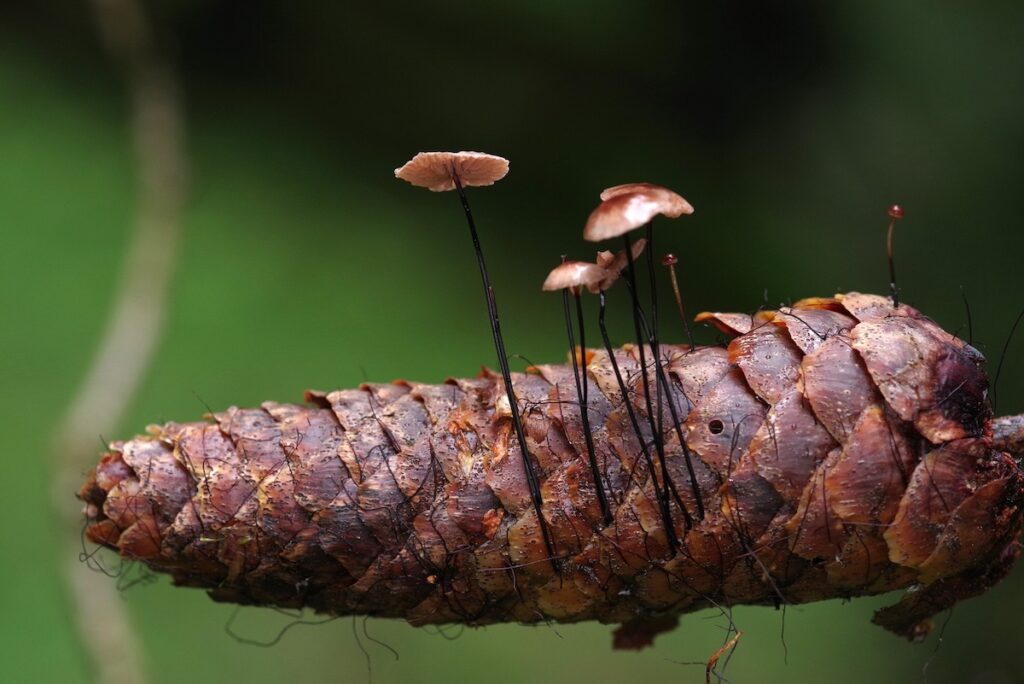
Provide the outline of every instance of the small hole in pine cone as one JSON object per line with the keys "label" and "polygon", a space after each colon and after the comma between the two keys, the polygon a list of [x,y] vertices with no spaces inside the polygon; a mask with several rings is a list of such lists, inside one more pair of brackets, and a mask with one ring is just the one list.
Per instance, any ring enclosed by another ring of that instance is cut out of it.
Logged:
{"label": "small hole in pine cone", "polygon": [[708,428],[712,434],[716,435],[721,434],[724,430],[724,424],[721,420],[715,419],[708,422]]}

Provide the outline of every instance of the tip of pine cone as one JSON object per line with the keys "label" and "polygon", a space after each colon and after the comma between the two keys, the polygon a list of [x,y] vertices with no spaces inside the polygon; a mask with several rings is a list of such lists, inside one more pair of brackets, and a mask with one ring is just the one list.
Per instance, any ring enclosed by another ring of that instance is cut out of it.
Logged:
{"label": "tip of pine cone", "polygon": [[86,480],[77,493],[77,497],[84,502],[85,537],[94,543],[116,550],[121,531],[114,522],[107,517],[104,508],[110,490],[123,479],[131,476],[131,471],[116,452],[110,452],[103,457],[97,466],[88,473]]}
{"label": "tip of pine cone", "polygon": [[76,494],[77,498],[84,502],[88,510],[89,505],[97,508],[101,508],[104,501],[105,501],[107,492],[98,484],[95,469],[89,472],[85,482]]}

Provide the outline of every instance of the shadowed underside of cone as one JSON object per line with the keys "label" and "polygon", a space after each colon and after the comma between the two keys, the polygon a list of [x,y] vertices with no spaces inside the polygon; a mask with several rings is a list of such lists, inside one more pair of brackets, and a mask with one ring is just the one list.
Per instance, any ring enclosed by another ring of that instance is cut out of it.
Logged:
{"label": "shadowed underside of cone", "polygon": [[[677,506],[673,514],[680,551],[670,553],[654,486],[623,402],[644,413],[638,350],[628,346],[614,352],[631,391],[623,398],[604,350],[584,354],[597,456],[614,519],[604,526],[587,461],[571,366],[547,364],[513,377],[532,456],[542,481],[543,513],[561,563],[548,563],[499,377],[491,374],[434,385],[399,382],[328,393],[308,392],[306,405],[267,403],[257,409],[229,409],[206,422],[155,426],[147,436],[113,444],[83,487],[89,538],[172,576],[181,585],[206,588],[216,600],[403,618],[414,624],[601,620],[622,625],[615,643],[638,648],[675,623],[677,615],[714,605],[797,603],[915,588],[874,620],[908,639],[926,635],[932,615],[989,588],[1006,574],[1018,555],[1023,480],[1015,461],[1024,442],[1024,418],[992,419],[980,353],[906,305],[894,309],[887,298],[851,293],[758,315],[702,314],[733,337],[727,348],[661,346],[664,364],[708,515],[690,528]],[[695,510],[688,473],[667,406],[663,418],[667,468],[684,505]]]}

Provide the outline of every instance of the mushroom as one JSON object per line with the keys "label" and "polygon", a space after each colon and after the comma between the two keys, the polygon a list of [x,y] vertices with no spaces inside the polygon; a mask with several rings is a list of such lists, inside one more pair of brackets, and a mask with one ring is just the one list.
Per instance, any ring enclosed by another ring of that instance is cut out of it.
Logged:
{"label": "mushroom", "polygon": [[[622,236],[626,261],[625,272],[632,300],[634,328],[640,357],[644,395],[649,423],[655,438],[655,445],[662,462],[662,474],[669,488],[675,493],[664,459],[664,448],[661,428],[663,391],[667,394],[675,428],[683,451],[697,506],[698,519],[703,519],[704,507],[691,456],[685,442],[660,355],[657,292],[653,258],[653,218],[659,214],[671,218],[693,213],[693,207],[678,194],[666,188],[648,183],[632,183],[608,188],[601,193],[602,202],[590,215],[584,229],[584,239],[595,242]],[[647,257],[651,303],[651,319],[647,337],[654,359],[656,383],[656,400],[652,401],[650,384],[646,371],[646,354],[643,343],[644,313],[639,300],[632,245],[629,232],[641,227],[646,227]],[[676,493],[677,502],[688,522],[691,516]]]}
{"label": "mushroom", "polygon": [[533,505],[548,556],[557,572],[555,548],[543,513],[543,502],[538,478],[532,462],[513,385],[502,333],[496,300],[487,269],[475,222],[464,190],[465,186],[488,186],[507,175],[509,160],[494,155],[466,151],[460,152],[421,152],[395,171],[395,176],[414,185],[436,191],[456,190],[466,217],[479,269],[487,305],[493,341],[497,355],[514,429],[519,446]]}
{"label": "mushroom", "polygon": [[[667,481],[659,482],[647,439],[642,430],[627,386],[622,375],[609,334],[606,321],[606,290],[615,282],[627,263],[626,252],[614,254],[610,251],[602,251],[597,253],[597,265],[603,267],[607,274],[598,287],[599,307],[599,326],[603,343],[629,419],[649,472],[670,549],[674,552],[678,545],[670,507]],[[646,240],[640,239],[634,245],[631,253],[633,260],[640,255],[646,245]]]}
{"label": "mushroom", "polygon": [[664,200],[665,208],[664,214],[670,218],[676,218],[684,214],[692,214],[694,210],[691,204],[678,194],[664,187],[644,182],[630,183],[615,186],[605,189],[600,195],[600,199],[604,201],[620,195],[636,192],[645,192],[659,196]]}
{"label": "mushroom", "polygon": [[676,193],[663,187],[645,183],[632,183],[609,188],[601,193],[602,203],[591,213],[584,230],[584,238],[589,241],[596,242],[620,236],[648,224],[659,214],[671,218],[693,213],[694,209],[686,200]]}
{"label": "mushroom", "polygon": [[[660,425],[664,395],[669,396],[669,407],[686,463],[686,467],[697,508],[697,520],[703,519],[703,502],[690,454],[683,436],[677,409],[670,390],[671,386],[663,364],[658,339],[657,290],[655,281],[653,251],[654,234],[651,222],[658,214],[671,218],[693,213],[693,207],[678,194],[666,187],[643,182],[617,185],[604,189],[601,194],[601,203],[591,214],[584,229],[584,239],[593,242],[621,237],[625,246],[626,264],[626,277],[633,303],[633,322],[642,369],[648,368],[642,330],[646,329],[651,352],[654,356],[655,400],[651,400],[650,382],[645,371],[642,375],[644,396],[650,428],[654,435],[654,444],[662,461],[662,474],[686,520],[690,522],[690,515],[676,491],[665,462],[664,436]],[[650,294],[650,327],[646,326],[637,288],[635,261],[629,232],[645,226],[647,246],[647,266]]]}
{"label": "mushroom", "polygon": [[899,308],[899,296],[896,284],[896,278],[894,260],[894,232],[896,222],[904,217],[904,210],[898,204],[893,204],[888,210],[888,214],[890,218],[887,235],[887,249],[888,263],[890,275],[890,290],[894,308]]}
{"label": "mushroom", "polygon": [[678,257],[671,253],[666,253],[662,259],[662,265],[668,268],[674,296],[676,301],[677,309],[685,331],[691,351],[695,348],[693,337],[688,321],[683,304],[675,266],[678,262]]}
{"label": "mushroom", "polygon": [[456,189],[456,183],[464,187],[492,185],[507,175],[509,168],[509,161],[498,156],[483,153],[463,151],[458,153],[444,152],[422,152],[417,154],[403,166],[395,170],[395,176],[416,186],[427,188],[432,191],[447,191]]}
{"label": "mushroom", "polygon": [[598,286],[609,276],[606,270],[597,264],[578,261],[564,261],[549,273],[542,286],[542,291],[572,290],[574,295],[578,296],[580,288],[585,287],[591,292],[597,292]]}
{"label": "mushroom", "polygon": [[[589,463],[594,481],[596,493],[605,525],[610,524],[613,520],[597,460],[589,417],[588,382],[586,371],[586,351],[585,328],[581,295],[581,288],[585,287],[592,292],[597,292],[599,286],[607,277],[605,270],[596,264],[577,261],[566,261],[563,256],[563,262],[552,270],[547,277],[542,287],[544,291],[562,291],[563,308],[570,353],[581,419]],[[582,359],[584,368],[581,374],[579,356],[575,343],[569,303],[570,293],[574,299]]]}

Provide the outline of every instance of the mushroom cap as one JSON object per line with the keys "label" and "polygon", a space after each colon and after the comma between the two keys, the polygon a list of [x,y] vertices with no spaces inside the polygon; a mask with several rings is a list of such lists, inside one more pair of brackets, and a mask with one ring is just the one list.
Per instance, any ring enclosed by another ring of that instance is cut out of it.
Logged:
{"label": "mushroom cap", "polygon": [[673,218],[693,212],[693,208],[680,196],[664,188],[647,184],[630,184],[630,186],[617,186],[602,193],[602,197],[608,197],[590,214],[584,230],[584,239],[595,242],[617,237],[647,224],[658,214]]}
{"label": "mushroom cap", "polygon": [[607,272],[597,264],[579,261],[566,261],[555,267],[549,274],[543,284],[542,289],[546,291],[555,291],[570,288],[587,287],[591,291],[608,276]]}
{"label": "mushroom cap", "polygon": [[676,218],[684,214],[693,214],[694,208],[690,203],[677,193],[662,186],[645,182],[629,183],[610,187],[601,192],[600,199],[604,201],[620,195],[637,192],[644,192],[661,197],[667,207],[660,213],[669,218]]}
{"label": "mushroom cap", "polygon": [[402,166],[395,170],[395,176],[416,186],[427,188],[432,191],[447,191],[455,189],[455,181],[457,177],[462,186],[487,186],[502,178],[509,172],[509,161],[499,156],[476,152],[462,151],[460,152],[420,152]]}

